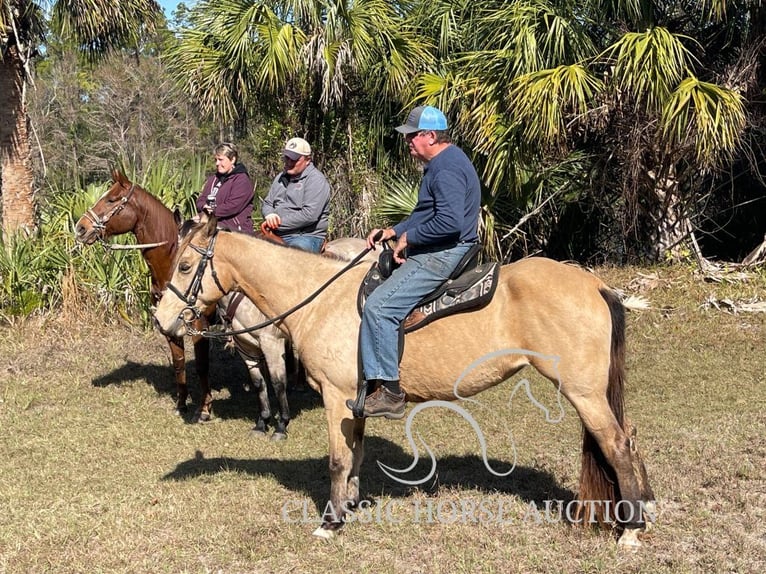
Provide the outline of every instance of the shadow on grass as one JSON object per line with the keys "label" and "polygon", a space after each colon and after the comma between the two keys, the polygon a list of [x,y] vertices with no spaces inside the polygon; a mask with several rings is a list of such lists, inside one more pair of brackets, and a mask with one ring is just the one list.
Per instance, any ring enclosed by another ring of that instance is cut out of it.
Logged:
{"label": "shadow on grass", "polygon": [[172,368],[168,365],[148,364],[138,363],[132,360],[128,360],[123,366],[119,367],[108,373],[92,380],[91,383],[94,387],[104,388],[112,385],[118,386],[140,380],[145,380],[159,395],[171,395],[175,393],[175,385]]}
{"label": "shadow on grass", "polygon": [[[213,417],[220,419],[247,419],[256,421],[259,409],[259,403],[255,390],[246,390],[246,385],[250,383],[249,373],[244,363],[238,355],[225,349],[220,345],[212,344],[210,352],[210,368],[209,373],[211,388],[215,391],[229,390],[229,395],[226,399],[213,398]],[[91,384],[95,387],[117,386],[144,380],[159,396],[167,396],[172,405],[176,392],[175,378],[171,365],[141,363],[128,359],[125,364],[106,374],[92,380]],[[295,418],[300,412],[321,406],[321,397],[314,390],[308,389],[303,392],[287,392],[291,418]],[[187,383],[192,403],[185,416],[186,423],[192,421],[196,407],[200,402],[199,380],[194,359],[186,362]],[[271,388],[269,388],[272,413],[278,412],[278,405]]]}
{"label": "shadow on grass", "polygon": [[[435,478],[417,487],[405,485],[385,475],[378,465],[377,460],[389,467],[404,469],[412,463],[412,456],[397,444],[380,437],[370,436],[365,439],[365,459],[361,473],[362,496],[370,501],[381,494],[397,498],[405,498],[411,495],[414,488],[433,494],[440,488],[463,488],[488,494],[498,493],[515,495],[527,503],[534,502],[539,508],[548,500],[568,501],[575,498],[575,493],[561,486],[550,472],[518,465],[508,476],[496,476],[487,470],[481,457],[476,455],[437,457]],[[260,459],[206,458],[199,450],[195,458],[179,463],[175,469],[161,478],[167,481],[183,481],[227,471],[235,471],[255,476],[272,476],[284,487],[311,499],[320,515],[328,502],[330,488],[329,457],[283,460],[271,458]],[[427,476],[431,467],[430,460],[421,462],[405,477],[411,481]],[[511,469],[511,462],[488,458],[489,465],[497,472],[504,473]]]}

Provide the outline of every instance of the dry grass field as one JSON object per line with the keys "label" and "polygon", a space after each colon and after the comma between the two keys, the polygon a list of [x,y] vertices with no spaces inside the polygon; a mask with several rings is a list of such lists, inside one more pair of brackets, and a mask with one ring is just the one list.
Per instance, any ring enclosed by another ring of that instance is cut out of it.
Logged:
{"label": "dry grass field", "polygon": [[[413,461],[402,421],[370,421],[361,489],[369,505],[331,542],[310,536],[329,493],[326,427],[320,397],[313,392],[290,394],[294,415],[287,442],[277,443],[250,436],[257,401],[242,388],[247,374],[240,360],[218,345],[212,354],[215,420],[198,426],[172,414],[173,377],[163,337],[123,325],[106,326],[85,312],[14,323],[0,327],[0,504],[0,573],[301,573],[350,571],[375,573],[536,572],[764,572],[766,551],[766,313],[732,312],[727,304],[766,299],[766,277],[735,283],[707,283],[687,268],[598,269],[613,286],[648,297],[653,308],[628,314],[627,414],[634,421],[658,503],[657,523],[637,553],[620,552],[610,533],[574,528],[559,516],[542,513],[546,501],[567,501],[575,497],[579,470],[580,426],[573,409],[565,402],[561,422],[549,422],[520,389],[509,401],[518,380],[527,378],[536,400],[558,415],[557,396],[550,383],[530,371],[482,395],[469,408],[485,435],[489,465],[504,478],[485,469],[478,439],[467,422],[449,410],[430,409],[418,415],[415,427],[437,457],[436,475],[420,486],[404,486],[385,475],[378,463],[404,469]],[[407,478],[425,477],[430,465],[422,461]],[[187,368],[192,388],[196,389],[192,360]]]}

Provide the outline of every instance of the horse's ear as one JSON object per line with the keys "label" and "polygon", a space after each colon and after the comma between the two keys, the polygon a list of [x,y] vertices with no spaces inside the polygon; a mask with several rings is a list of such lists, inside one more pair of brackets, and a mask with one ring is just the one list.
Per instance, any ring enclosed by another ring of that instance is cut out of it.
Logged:
{"label": "horse's ear", "polygon": [[177,207],[176,207],[173,212],[174,220],[176,224],[179,229],[183,223],[183,219],[179,208]]}
{"label": "horse's ear", "polygon": [[205,225],[205,232],[207,237],[211,237],[215,234],[217,227],[217,219],[215,215],[209,214],[205,211],[200,213],[200,223]]}
{"label": "horse's ear", "polygon": [[125,176],[121,170],[115,167],[112,171],[112,178],[114,183],[118,183],[123,186],[127,186],[131,183],[129,179]]}

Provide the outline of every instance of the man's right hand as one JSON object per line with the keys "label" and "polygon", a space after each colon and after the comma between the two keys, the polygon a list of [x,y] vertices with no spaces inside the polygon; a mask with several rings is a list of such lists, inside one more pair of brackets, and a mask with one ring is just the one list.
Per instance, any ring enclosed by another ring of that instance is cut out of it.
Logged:
{"label": "man's right hand", "polygon": [[384,229],[374,228],[368,235],[366,240],[368,249],[374,249],[375,243],[382,243],[382,242],[395,237],[396,233],[393,228],[388,228]]}
{"label": "man's right hand", "polygon": [[279,215],[272,213],[273,214],[266,215],[264,223],[272,230],[276,230],[281,223],[281,219]]}

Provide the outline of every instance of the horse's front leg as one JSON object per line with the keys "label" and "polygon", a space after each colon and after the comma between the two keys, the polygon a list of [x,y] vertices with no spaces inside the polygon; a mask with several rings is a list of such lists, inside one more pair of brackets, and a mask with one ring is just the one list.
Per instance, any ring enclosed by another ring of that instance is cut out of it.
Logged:
{"label": "horse's front leg", "polygon": [[329,467],[331,480],[330,499],[324,509],[321,526],[314,531],[313,535],[324,538],[331,538],[343,525],[345,515],[359,504],[359,476],[363,456],[364,420],[354,420],[344,402],[352,396],[340,392],[337,388],[324,385],[322,391],[328,424],[329,440]]}
{"label": "horse's front leg", "polygon": [[364,456],[364,441],[365,425],[366,419],[362,418],[360,419],[352,418],[354,425],[352,431],[354,440],[352,447],[352,468],[347,483],[347,489],[346,496],[353,509],[359,506],[360,499],[360,471]]}
{"label": "horse's front leg", "polygon": [[[209,366],[210,344],[209,339],[196,335],[192,338],[195,352],[195,365],[198,376],[200,387],[200,405],[195,414],[193,422],[206,422],[210,420],[212,416],[212,393],[209,378]],[[207,329],[209,324],[205,317],[195,322],[195,328],[201,331]]]}
{"label": "horse's front leg", "polygon": [[167,337],[171,355],[171,359],[174,371],[174,375],[176,386],[176,400],[175,413],[181,415],[186,412],[187,408],[188,390],[185,367],[185,359],[184,342],[183,338]]}

